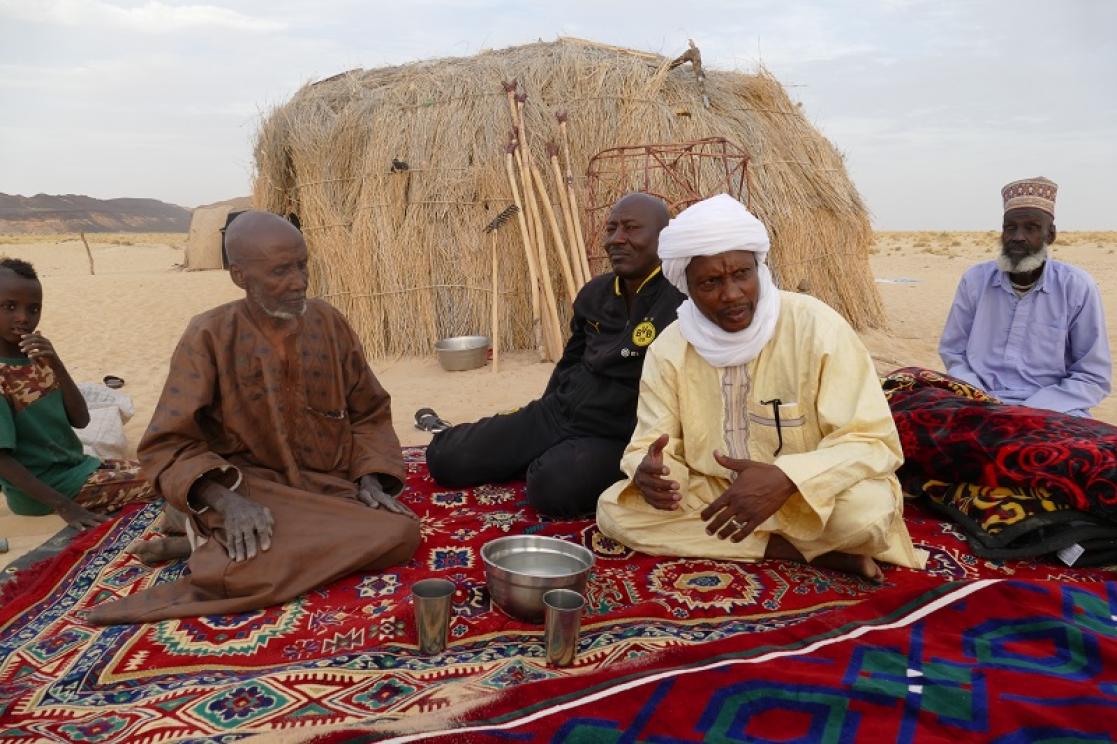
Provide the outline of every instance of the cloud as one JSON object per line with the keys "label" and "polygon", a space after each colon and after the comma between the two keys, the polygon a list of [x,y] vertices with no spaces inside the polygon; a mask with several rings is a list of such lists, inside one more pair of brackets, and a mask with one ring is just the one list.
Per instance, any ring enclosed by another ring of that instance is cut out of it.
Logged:
{"label": "cloud", "polygon": [[155,0],[134,7],[124,7],[100,0],[43,0],[36,2],[25,2],[21,0],[0,0],[0,16],[26,21],[67,26],[87,26],[118,29],[141,33],[162,34],[194,29],[221,29],[256,32],[270,32],[286,29],[286,24],[275,19],[250,16],[233,10],[212,5],[172,5]]}
{"label": "cloud", "polygon": [[897,12],[910,10],[917,6],[927,4],[928,0],[880,0],[880,7],[887,12]]}
{"label": "cloud", "polygon": [[999,186],[1014,177],[1044,173],[1061,183],[1060,228],[1113,228],[1111,175],[1117,171],[1117,98],[1106,94],[1117,62],[1117,47],[1108,34],[1117,22],[1117,1],[1054,4],[1047,0],[1017,0],[1008,16],[999,0],[702,0],[681,13],[669,0],[569,0],[560,4],[505,0],[104,0],[0,0],[0,171],[0,191],[21,193],[82,191],[101,196],[146,195],[190,205],[249,190],[253,138],[260,112],[287,100],[302,84],[351,68],[399,64],[572,35],[674,56],[693,37],[710,69],[750,69],[762,61],[785,86],[815,124],[847,156],[850,175],[883,227],[984,228],[996,213]]}

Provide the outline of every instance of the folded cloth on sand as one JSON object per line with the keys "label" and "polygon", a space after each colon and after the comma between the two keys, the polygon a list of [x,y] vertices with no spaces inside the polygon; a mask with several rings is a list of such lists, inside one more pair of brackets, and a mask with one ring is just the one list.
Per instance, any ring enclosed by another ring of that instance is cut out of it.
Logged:
{"label": "folded cloth on sand", "polygon": [[1083,551],[1072,563],[1079,566],[1117,563],[1117,427],[1098,421],[1050,411],[1002,403],[978,389],[945,374],[917,368],[903,368],[887,376],[882,384],[902,441],[905,462],[898,475],[906,493],[928,497],[933,506],[961,526],[977,555],[993,558],[1031,558],[1077,546]]}
{"label": "folded cloth on sand", "polygon": [[103,460],[119,460],[128,459],[131,455],[123,425],[134,416],[134,404],[130,396],[101,384],[84,382],[76,385],[86,402],[90,417],[90,423],[82,429],[74,429],[85,453]]}

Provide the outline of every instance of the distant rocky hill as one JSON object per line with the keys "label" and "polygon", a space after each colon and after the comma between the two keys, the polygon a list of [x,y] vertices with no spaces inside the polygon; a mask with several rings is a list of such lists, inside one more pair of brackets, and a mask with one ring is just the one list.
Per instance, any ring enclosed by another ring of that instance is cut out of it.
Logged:
{"label": "distant rocky hill", "polygon": [[103,200],[81,195],[52,195],[40,194],[30,197],[0,193],[0,233],[144,232],[185,232],[189,229],[191,210],[153,199],[133,198],[122,198]]}

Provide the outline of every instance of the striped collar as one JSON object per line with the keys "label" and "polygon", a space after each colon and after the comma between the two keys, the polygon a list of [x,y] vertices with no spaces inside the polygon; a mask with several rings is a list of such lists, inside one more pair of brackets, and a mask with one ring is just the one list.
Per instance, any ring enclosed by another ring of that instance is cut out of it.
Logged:
{"label": "striped collar", "polygon": [[[636,295],[654,278],[661,273],[662,267],[657,265],[657,267],[641,282],[636,291]],[[616,296],[620,296],[621,294],[620,276],[614,276],[614,292]]]}

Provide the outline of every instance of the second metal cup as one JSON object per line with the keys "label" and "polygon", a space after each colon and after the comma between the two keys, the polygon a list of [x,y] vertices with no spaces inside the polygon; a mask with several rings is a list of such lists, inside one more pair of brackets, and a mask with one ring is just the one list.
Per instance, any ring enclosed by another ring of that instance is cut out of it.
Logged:
{"label": "second metal cup", "polygon": [[560,667],[570,666],[576,656],[580,629],[580,618],[586,600],[579,592],[567,589],[557,589],[546,592],[542,597],[545,610],[545,623],[544,642],[547,660],[550,664]]}
{"label": "second metal cup", "polygon": [[446,649],[450,616],[451,602],[455,587],[453,583],[445,579],[424,579],[413,584],[411,592],[413,600],[419,652],[424,655],[437,655]]}

